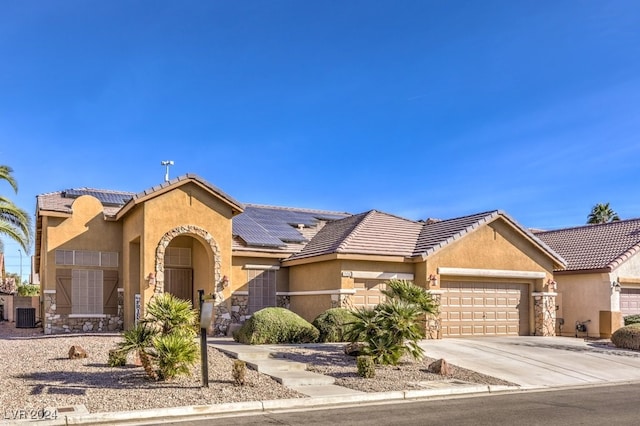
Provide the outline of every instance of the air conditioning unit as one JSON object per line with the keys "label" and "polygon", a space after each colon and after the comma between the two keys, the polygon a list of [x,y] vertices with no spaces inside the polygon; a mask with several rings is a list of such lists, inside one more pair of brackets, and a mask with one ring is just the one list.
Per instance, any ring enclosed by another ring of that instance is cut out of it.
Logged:
{"label": "air conditioning unit", "polygon": [[35,308],[16,308],[16,328],[35,328],[35,322],[36,324],[35,315]]}

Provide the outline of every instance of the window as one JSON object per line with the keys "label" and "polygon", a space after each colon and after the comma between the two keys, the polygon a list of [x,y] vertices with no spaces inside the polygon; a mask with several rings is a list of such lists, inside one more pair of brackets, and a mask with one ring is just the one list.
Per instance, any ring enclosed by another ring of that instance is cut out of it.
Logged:
{"label": "window", "polygon": [[74,266],[89,266],[118,267],[118,252],[112,252],[88,251],[82,250],[55,250],[55,265]]}
{"label": "window", "polygon": [[165,253],[165,266],[174,267],[191,267],[191,248],[175,247],[167,247]]}
{"label": "window", "polygon": [[248,304],[249,314],[252,314],[263,308],[276,306],[276,270],[248,270],[248,283],[249,291]]}
{"label": "window", "polygon": [[103,314],[103,270],[92,270],[74,269],[72,272],[72,289],[71,287],[72,311],[73,314]]}

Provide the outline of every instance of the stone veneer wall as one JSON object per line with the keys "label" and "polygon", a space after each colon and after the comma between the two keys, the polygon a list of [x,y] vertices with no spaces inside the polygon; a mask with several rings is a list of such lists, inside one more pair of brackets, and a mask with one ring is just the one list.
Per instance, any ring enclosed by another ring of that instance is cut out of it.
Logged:
{"label": "stone veneer wall", "polygon": [[[442,339],[441,325],[441,321],[440,312],[436,315],[425,315],[425,339]],[[441,301],[442,291],[438,290],[434,291],[429,291],[434,301],[438,305],[438,312]]]}
{"label": "stone veneer wall", "polygon": [[44,320],[43,322],[44,334],[74,333],[93,332],[114,332],[123,330],[124,292],[123,288],[118,288],[118,298],[117,315],[104,315],[100,317],[81,317],[64,314],[58,314],[56,311],[56,290],[45,290],[43,295],[44,297]]}
{"label": "stone veneer wall", "polygon": [[556,336],[556,299],[557,293],[544,292],[546,293],[533,293],[532,295],[534,299],[534,335],[539,336]]}

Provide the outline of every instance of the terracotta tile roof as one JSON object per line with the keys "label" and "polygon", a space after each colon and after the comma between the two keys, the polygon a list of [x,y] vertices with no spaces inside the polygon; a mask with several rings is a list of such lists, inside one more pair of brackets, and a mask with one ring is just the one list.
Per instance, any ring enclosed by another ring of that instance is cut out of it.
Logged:
{"label": "terracotta tile roof", "polygon": [[[81,195],[90,195],[95,196],[103,202],[105,215],[110,216],[114,215],[134,194],[129,192],[109,190],[82,187],[60,191],[41,194],[37,196],[37,210],[58,212],[72,214],[71,204]],[[104,200],[112,201],[105,205]]]}
{"label": "terracotta tile roof", "polygon": [[292,260],[334,253],[401,256],[406,257],[427,256],[445,246],[463,237],[474,230],[497,219],[502,218],[520,231],[536,245],[554,259],[557,265],[564,266],[565,262],[558,254],[503,212],[495,210],[447,220],[420,222],[413,221],[373,210],[327,224],[301,251],[286,260]]}
{"label": "terracotta tile roof", "polygon": [[421,223],[374,210],[366,212],[327,224],[299,253],[292,256],[290,260],[310,257],[332,253],[344,253],[378,255],[410,256],[414,249],[416,240],[422,227]]}
{"label": "terracotta tile roof", "polygon": [[567,271],[600,270],[613,270],[627,259],[640,251],[640,219],[631,219],[596,225],[591,225],[540,232],[536,232],[536,236],[547,244],[568,261]]}

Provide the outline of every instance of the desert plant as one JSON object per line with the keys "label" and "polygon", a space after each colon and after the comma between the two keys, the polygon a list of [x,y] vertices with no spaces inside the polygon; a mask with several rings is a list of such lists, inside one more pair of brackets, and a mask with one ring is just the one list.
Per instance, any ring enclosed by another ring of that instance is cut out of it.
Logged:
{"label": "desert plant", "polygon": [[160,333],[164,335],[168,334],[177,329],[192,329],[197,317],[197,313],[192,307],[191,302],[186,300],[180,299],[169,293],[163,293],[154,297],[151,302],[147,305],[146,314],[143,322],[148,323],[160,329]]}
{"label": "desert plant", "polygon": [[430,314],[436,314],[438,309],[438,305],[429,292],[423,288],[416,285],[410,281],[393,279],[386,282],[386,288],[381,291],[389,300],[399,300],[411,304],[417,305],[423,313]]}
{"label": "desert plant", "polygon": [[239,360],[234,360],[232,370],[232,374],[235,384],[242,386],[245,385],[246,371],[246,362]]}
{"label": "desert plant", "polygon": [[638,314],[634,315],[624,316],[624,322],[625,326],[629,325],[636,324],[640,323],[640,315],[636,315]]}
{"label": "desert plant", "polygon": [[423,351],[418,344],[418,340],[425,338],[419,322],[422,311],[417,305],[398,300],[391,300],[376,306],[373,310],[360,309],[354,312],[356,320],[352,323],[352,327],[347,336],[351,342],[362,341],[368,344],[363,350],[364,354],[372,356],[374,361],[379,364],[387,364],[396,365],[405,354],[417,359],[423,358]]}
{"label": "desert plant", "polygon": [[375,362],[371,356],[361,355],[356,358],[357,368],[357,372],[360,377],[367,378],[371,378],[375,377]]}
{"label": "desert plant", "polygon": [[612,343],[617,347],[622,348],[636,350],[640,350],[640,324],[633,324],[621,328],[617,330],[612,334],[611,339]]}
{"label": "desert plant", "polygon": [[352,311],[344,308],[333,308],[327,310],[316,317],[312,323],[319,331],[318,342],[341,342],[345,341],[345,337],[355,318]]}
{"label": "desert plant", "polygon": [[153,342],[153,346],[156,352],[158,376],[159,380],[170,380],[181,374],[189,374],[191,368],[199,358],[199,349],[194,340],[195,335],[190,332],[173,332],[168,334],[161,334],[154,337]]}
{"label": "desert plant", "polygon": [[170,380],[179,374],[188,374],[192,365],[196,362],[199,356],[199,352],[194,325],[197,316],[195,311],[191,308],[191,302],[177,298],[167,292],[153,298],[147,306],[145,318],[133,328],[123,333],[124,341],[119,344],[119,349],[125,354],[134,352],[138,355],[147,375],[154,380]]}
{"label": "desert plant", "polygon": [[108,365],[111,367],[121,367],[126,365],[126,353],[118,349],[110,349],[108,355]]}
{"label": "desert plant", "polygon": [[124,340],[118,344],[120,352],[126,355],[130,353],[134,353],[138,356],[145,371],[150,378],[156,380],[158,379],[158,375],[154,367],[153,362],[155,355],[153,351],[152,344],[153,338],[157,335],[157,331],[145,323],[139,323],[134,327],[124,332],[123,336]]}
{"label": "desert plant", "polygon": [[319,331],[311,324],[298,315],[288,309],[276,307],[269,307],[261,310],[253,314],[242,326],[234,336],[235,340],[241,343],[252,344],[304,343],[315,342],[319,335]]}

